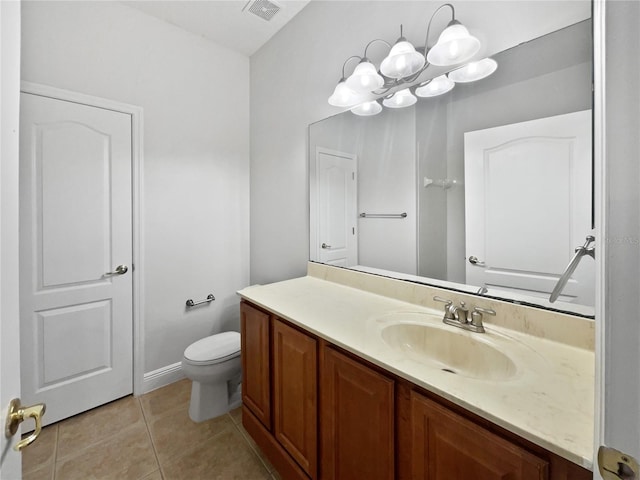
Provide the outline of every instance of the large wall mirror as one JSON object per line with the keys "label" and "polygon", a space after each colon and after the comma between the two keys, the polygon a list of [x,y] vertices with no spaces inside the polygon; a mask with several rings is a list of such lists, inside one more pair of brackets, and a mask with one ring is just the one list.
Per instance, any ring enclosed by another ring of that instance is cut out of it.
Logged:
{"label": "large wall mirror", "polygon": [[499,69],[491,76],[471,84],[460,84],[444,95],[421,99],[409,108],[385,109],[377,116],[361,117],[348,111],[309,125],[310,231],[310,260],[587,316],[594,316],[595,261],[584,257],[555,303],[548,300],[551,292],[579,246],[592,231],[592,47],[591,20],[586,20],[495,54]]}

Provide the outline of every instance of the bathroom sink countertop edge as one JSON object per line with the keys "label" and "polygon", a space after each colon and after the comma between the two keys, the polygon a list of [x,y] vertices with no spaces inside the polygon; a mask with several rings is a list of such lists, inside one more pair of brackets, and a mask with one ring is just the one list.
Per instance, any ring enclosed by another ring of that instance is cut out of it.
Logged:
{"label": "bathroom sink countertop edge", "polygon": [[[391,298],[311,276],[265,285],[251,286],[237,292],[241,297],[308,331],[470,411],[562,457],[588,469],[593,469],[594,352],[486,323],[487,334],[467,332],[442,324],[442,311]],[[405,313],[409,323],[420,324],[430,328],[447,329],[478,342],[486,342],[505,352],[516,364],[516,373],[503,380],[451,374],[445,365],[424,363],[383,341],[382,330],[390,325],[396,325]]]}

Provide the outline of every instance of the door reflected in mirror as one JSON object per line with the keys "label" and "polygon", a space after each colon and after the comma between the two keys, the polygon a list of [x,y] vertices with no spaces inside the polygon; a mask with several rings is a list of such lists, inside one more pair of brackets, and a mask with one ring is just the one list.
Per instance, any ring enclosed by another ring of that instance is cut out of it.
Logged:
{"label": "door reflected in mirror", "polygon": [[589,258],[582,260],[555,304],[549,302],[549,294],[587,235],[592,235],[592,53],[591,20],[586,20],[492,56],[500,66],[492,76],[473,84],[459,84],[443,95],[422,99],[412,107],[384,110],[374,117],[359,117],[348,111],[313,124],[309,127],[310,229],[310,260],[454,289],[587,316],[593,316],[595,289],[595,262]]}

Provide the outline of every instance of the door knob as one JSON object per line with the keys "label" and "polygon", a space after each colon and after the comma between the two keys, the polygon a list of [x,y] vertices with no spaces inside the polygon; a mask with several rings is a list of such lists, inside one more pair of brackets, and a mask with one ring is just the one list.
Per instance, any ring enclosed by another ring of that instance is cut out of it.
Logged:
{"label": "door knob", "polygon": [[21,406],[20,399],[14,398],[10,403],[5,428],[5,436],[8,438],[12,437],[17,432],[19,424],[28,418],[33,418],[35,422],[35,429],[33,433],[26,438],[20,441],[14,446],[14,450],[20,451],[35,441],[41,433],[42,427],[42,418],[46,410],[46,406],[44,403],[26,407]]}
{"label": "door knob", "polygon": [[474,256],[470,256],[468,259],[469,263],[474,264],[472,265],[484,267],[485,265],[485,263],[478,260],[478,258]]}
{"label": "door knob", "polygon": [[331,247],[332,246],[325,243],[322,243],[321,248],[326,249],[330,249]]}
{"label": "door knob", "polygon": [[122,275],[128,272],[128,267],[125,265],[118,265],[120,266],[116,267],[115,271],[105,273],[105,275]]}

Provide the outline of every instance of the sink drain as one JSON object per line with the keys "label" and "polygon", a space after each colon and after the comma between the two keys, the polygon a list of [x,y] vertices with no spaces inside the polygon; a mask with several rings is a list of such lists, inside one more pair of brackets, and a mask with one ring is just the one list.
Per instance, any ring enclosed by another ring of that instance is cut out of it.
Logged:
{"label": "sink drain", "polygon": [[453,370],[446,368],[442,368],[441,370],[448,373],[456,374],[458,373]]}

